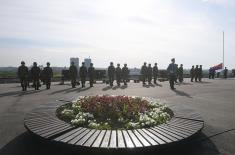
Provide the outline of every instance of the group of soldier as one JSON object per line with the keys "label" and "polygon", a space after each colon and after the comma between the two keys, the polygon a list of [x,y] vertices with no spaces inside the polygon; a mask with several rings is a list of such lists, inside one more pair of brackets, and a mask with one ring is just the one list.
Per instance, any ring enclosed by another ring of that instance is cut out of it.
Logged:
{"label": "group of soldier", "polygon": [[158,71],[158,67],[156,62],[154,65],[154,67],[151,67],[151,64],[148,64],[148,67],[146,62],[145,61],[143,65],[141,68],[141,72],[143,85],[146,85],[146,80],[148,83],[149,84],[153,84],[151,83],[152,81],[152,76],[154,79],[154,84],[157,84]]}
{"label": "group of soldier", "polygon": [[203,76],[202,67],[202,66],[201,64],[199,68],[199,64],[198,66],[197,64],[195,68],[194,65],[193,65],[190,71],[191,82],[193,82],[194,78],[196,83],[197,82],[199,81],[200,83]]}
{"label": "group of soldier", "polygon": [[110,62],[110,66],[108,67],[108,71],[109,83],[111,87],[113,86],[114,78],[115,74],[116,76],[116,82],[119,87],[122,80],[125,86],[127,85],[127,82],[130,70],[129,72],[129,70],[126,63],[125,63],[123,67],[121,68],[119,63],[118,62],[116,69],[114,66],[113,62]]}
{"label": "group of soldier", "polygon": [[29,86],[29,84],[30,78],[31,78],[33,82],[33,88],[34,86],[35,90],[39,90],[40,85],[41,86],[40,82],[40,78],[43,77],[43,82],[45,82],[47,90],[48,89],[50,89],[51,83],[51,79],[53,76],[53,72],[49,62],[47,62],[47,67],[44,67],[42,71],[39,67],[38,67],[36,62],[33,63],[33,66],[30,71],[26,65],[25,67],[25,63],[23,60],[21,63],[21,66],[18,67],[18,71],[17,73],[20,80],[21,85],[22,89],[22,91],[26,91]]}
{"label": "group of soldier", "polygon": [[[88,75],[90,83],[90,87],[93,87],[94,80],[95,74],[95,68],[93,67],[93,63],[90,63],[90,65],[87,70],[87,67],[86,67],[84,62],[82,62],[82,65],[79,70],[79,74],[81,79],[82,88],[86,87],[85,86],[86,78]],[[75,67],[74,62],[71,62],[71,65],[69,69],[69,72],[71,80],[72,88],[75,88],[77,84],[77,80],[76,82],[78,75],[78,70],[76,66]],[[78,83],[79,85],[79,82]]]}

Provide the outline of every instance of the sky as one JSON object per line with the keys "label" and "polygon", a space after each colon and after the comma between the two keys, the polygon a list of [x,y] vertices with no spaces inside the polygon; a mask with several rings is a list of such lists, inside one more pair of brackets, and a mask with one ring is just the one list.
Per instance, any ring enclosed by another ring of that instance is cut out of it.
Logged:
{"label": "sky", "polygon": [[0,0],[0,67],[13,66],[18,66],[23,59],[29,67],[35,61],[45,66],[46,62],[50,61],[52,66],[57,66],[62,67],[71,65],[69,61],[70,57],[79,57],[81,62],[85,58],[90,57],[95,67],[107,67],[111,61],[122,64],[127,63],[130,68],[135,67],[140,68],[143,62],[152,63],[158,62],[159,68],[166,68],[170,62],[170,58],[175,58],[177,64],[184,64],[184,68],[189,68],[193,65],[203,65],[204,69],[222,62],[223,44],[222,32],[224,31],[225,35],[225,65],[230,69],[235,68],[235,41],[235,1],[231,0],[123,0],[19,0]]}

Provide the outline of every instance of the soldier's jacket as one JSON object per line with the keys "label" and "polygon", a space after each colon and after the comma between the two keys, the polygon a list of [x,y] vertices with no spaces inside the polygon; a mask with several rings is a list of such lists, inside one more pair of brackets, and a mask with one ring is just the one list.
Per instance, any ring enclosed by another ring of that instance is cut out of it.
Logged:
{"label": "soldier's jacket", "polygon": [[202,68],[198,68],[198,73],[201,77],[202,73]]}
{"label": "soldier's jacket", "polygon": [[90,77],[94,77],[95,75],[95,68],[93,67],[89,67],[88,70],[88,76]]}
{"label": "soldier's jacket", "polygon": [[158,75],[158,68],[159,67],[155,66],[153,68],[153,75],[156,76]]}
{"label": "soldier's jacket", "polygon": [[196,67],[194,71],[196,76],[197,75],[199,74],[199,68]]}
{"label": "soldier's jacket", "polygon": [[195,74],[195,69],[193,68],[191,68],[190,73],[191,76],[194,76]]}
{"label": "soldier's jacket", "polygon": [[44,78],[52,78],[53,76],[53,71],[51,67],[45,67],[43,70],[43,74]]}
{"label": "soldier's jacket", "polygon": [[114,75],[115,71],[115,67],[113,66],[109,66],[108,69],[108,76],[110,76]]}
{"label": "soldier's jacket", "polygon": [[145,66],[143,65],[141,69],[141,74],[143,75],[147,75],[147,66]]}
{"label": "soldier's jacket", "polygon": [[121,78],[122,74],[122,69],[119,67],[117,67],[116,70],[116,76],[119,78]]}
{"label": "soldier's jacket", "polygon": [[19,68],[18,66],[18,72],[17,73],[19,78],[27,78],[29,73],[28,72],[28,67],[24,66],[20,66]]}
{"label": "soldier's jacket", "polygon": [[183,67],[179,67],[178,69],[178,73],[179,75],[183,75]]}
{"label": "soldier's jacket", "polygon": [[129,73],[129,71],[128,67],[123,67],[122,70],[122,76],[124,77],[128,77]]}
{"label": "soldier's jacket", "polygon": [[148,67],[147,70],[147,74],[148,76],[152,76],[152,67]]}
{"label": "soldier's jacket", "polygon": [[80,68],[80,72],[79,70],[80,77],[86,77],[87,75],[87,68],[85,66],[81,66]]}
{"label": "soldier's jacket", "polygon": [[77,67],[75,66],[70,66],[69,70],[70,76],[71,77],[76,78],[77,76]]}
{"label": "soldier's jacket", "polygon": [[41,71],[39,67],[35,66],[34,65],[31,69],[31,74],[32,78],[39,78],[40,76]]}

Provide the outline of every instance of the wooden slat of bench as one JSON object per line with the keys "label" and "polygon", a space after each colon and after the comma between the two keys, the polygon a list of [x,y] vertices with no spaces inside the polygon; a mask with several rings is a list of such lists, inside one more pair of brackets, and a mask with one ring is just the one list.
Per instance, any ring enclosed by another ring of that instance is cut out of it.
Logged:
{"label": "wooden slat of bench", "polygon": [[43,134],[39,134],[43,137],[49,138],[61,133],[65,131],[73,129],[74,128],[69,125],[65,126],[64,127],[53,130],[52,130],[49,132],[43,132]]}
{"label": "wooden slat of bench", "polygon": [[86,129],[85,131],[79,134],[75,137],[72,137],[74,138],[67,143],[71,144],[75,144],[76,143],[87,134],[91,131],[90,129]]}
{"label": "wooden slat of bench", "polygon": [[43,125],[54,124],[66,123],[66,122],[59,120],[42,120],[38,121],[31,121],[29,122],[25,121],[25,124],[32,127],[37,127],[38,126],[39,127]]}
{"label": "wooden slat of bench", "polygon": [[76,145],[82,145],[94,134],[95,130],[93,129],[91,130],[89,131],[91,132],[89,132],[82,138],[78,141],[77,140]]}
{"label": "wooden slat of bench", "polygon": [[117,130],[117,146],[120,148],[125,148],[125,143],[122,132],[120,131],[122,130]]}
{"label": "wooden slat of bench", "polygon": [[170,125],[178,126],[185,127],[190,128],[188,129],[196,130],[204,125],[202,124],[204,123],[196,122],[198,123],[190,122],[185,123],[187,122],[179,122],[177,123],[170,123]]}
{"label": "wooden slat of bench", "polygon": [[109,146],[109,142],[111,134],[111,131],[109,130],[107,130],[103,139],[102,143],[101,143],[100,147],[107,148]]}
{"label": "wooden slat of bench", "polygon": [[191,130],[187,128],[179,128],[178,126],[172,125],[168,125],[167,123],[167,126],[175,130],[179,130],[185,133],[188,133],[190,136],[193,132],[194,134],[194,130]]}
{"label": "wooden slat of bench", "polygon": [[60,136],[55,138],[54,140],[56,141],[60,141],[68,137],[73,134],[82,129],[80,126],[79,128],[77,128],[66,133]]}
{"label": "wooden slat of bench", "polygon": [[40,115],[42,116],[37,116],[29,117],[25,118],[25,121],[28,121],[40,119],[49,119],[47,118],[54,119],[58,119],[58,117],[57,116],[47,115]]}
{"label": "wooden slat of bench", "polygon": [[126,131],[130,134],[129,135],[131,138],[136,148],[137,147],[142,147],[143,145],[141,143],[132,131],[133,130],[128,130]]}
{"label": "wooden slat of bench", "polygon": [[148,135],[142,130],[141,129],[137,129],[137,130],[148,142],[152,145],[157,145],[159,144],[155,141]]}
{"label": "wooden slat of bench", "polygon": [[86,128],[82,128],[76,132],[61,140],[62,142],[66,143],[73,139],[75,137],[80,134],[86,130]]}
{"label": "wooden slat of bench", "polygon": [[167,133],[165,133],[160,130],[156,128],[152,127],[151,129],[158,133],[158,134],[163,136],[164,137],[168,138],[168,139],[172,140],[172,142],[178,141],[178,139],[171,135]]}
{"label": "wooden slat of bench", "polygon": [[101,131],[100,130],[96,130],[94,134],[88,139],[84,145],[84,146],[88,146],[88,147],[92,146],[92,145],[95,141],[96,139],[99,135]]}
{"label": "wooden slat of bench", "polygon": [[139,140],[140,141],[142,145],[146,147],[146,146],[150,146],[151,145],[140,133],[136,130],[132,130],[133,132]]}
{"label": "wooden slat of bench", "polygon": [[150,128],[148,129],[147,130],[152,133],[156,136],[159,138],[157,139],[160,139],[164,141],[165,143],[169,143],[174,141],[172,140],[171,139],[160,134],[151,128]]}
{"label": "wooden slat of bench", "polygon": [[184,119],[176,119],[178,120],[171,121],[166,124],[174,124],[187,125],[191,125],[194,126],[192,125],[197,126],[199,125],[199,126],[205,122],[203,122],[190,120]]}
{"label": "wooden slat of bench", "polygon": [[52,128],[55,128],[60,127],[65,125],[65,123],[61,124],[56,124],[46,125],[41,127],[37,127],[33,128],[29,126],[32,131],[36,133],[43,131],[47,130],[45,131],[47,131]]}
{"label": "wooden slat of bench", "polygon": [[148,135],[148,136],[153,137],[151,138],[159,144],[164,144],[169,142],[167,141],[165,141],[160,138],[148,130],[146,129],[140,129]]}
{"label": "wooden slat of bench", "polygon": [[184,131],[179,129],[175,129],[171,127],[167,126],[160,126],[158,127],[169,132],[171,132],[175,134],[181,136],[179,137],[187,138],[190,134],[188,132],[184,132]]}
{"label": "wooden slat of bench", "polygon": [[177,140],[181,140],[184,138],[174,133],[167,130],[163,130],[163,129],[158,127],[154,127],[156,130],[160,131],[165,134],[168,135],[169,135],[177,139]]}
{"label": "wooden slat of bench", "polygon": [[41,122],[36,124],[26,123],[25,123],[29,128],[33,129],[40,128],[38,129],[43,128],[46,126],[50,126],[60,124],[67,124],[69,123],[61,122],[55,122],[51,121],[53,122]]}
{"label": "wooden slat of bench", "polygon": [[134,148],[135,147],[133,143],[126,130],[122,130],[123,136],[125,141],[126,147],[130,148]]}
{"label": "wooden slat of bench", "polygon": [[101,130],[100,134],[98,136],[95,141],[92,145],[92,147],[99,147],[100,146],[106,131],[107,130]]}
{"label": "wooden slat of bench", "polygon": [[117,146],[117,134],[116,130],[112,130],[111,133],[111,135],[109,147],[112,148],[116,148]]}
{"label": "wooden slat of bench", "polygon": [[190,132],[192,134],[196,132],[194,131],[198,131],[196,130],[201,128],[202,127],[194,128],[196,127],[193,128],[189,126],[182,126],[178,124],[174,125],[176,124],[169,124],[168,126],[176,128],[178,128],[186,130],[186,132]]}

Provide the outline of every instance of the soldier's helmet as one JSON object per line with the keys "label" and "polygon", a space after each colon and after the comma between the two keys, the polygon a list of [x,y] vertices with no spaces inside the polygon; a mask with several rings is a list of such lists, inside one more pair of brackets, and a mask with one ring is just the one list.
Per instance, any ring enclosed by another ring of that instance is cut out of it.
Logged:
{"label": "soldier's helmet", "polygon": [[24,65],[26,63],[23,61],[21,61],[21,64]]}
{"label": "soldier's helmet", "polygon": [[110,62],[110,65],[113,65],[113,62]]}
{"label": "soldier's helmet", "polygon": [[125,62],[124,66],[126,67],[127,65]]}
{"label": "soldier's helmet", "polygon": [[119,67],[120,65],[118,62],[117,66]]}
{"label": "soldier's helmet", "polygon": [[50,65],[49,61],[48,63],[47,61],[47,65]]}
{"label": "soldier's helmet", "polygon": [[172,58],[171,60],[172,62],[175,61],[175,58]]}
{"label": "soldier's helmet", "polygon": [[34,61],[33,66],[37,66],[37,63],[35,62]]}
{"label": "soldier's helmet", "polygon": [[144,62],[144,66],[145,65],[148,63]]}
{"label": "soldier's helmet", "polygon": [[93,63],[90,63],[90,66],[93,66]]}
{"label": "soldier's helmet", "polygon": [[148,64],[148,66],[151,66],[151,64]]}
{"label": "soldier's helmet", "polygon": [[154,64],[157,65],[157,63]]}

